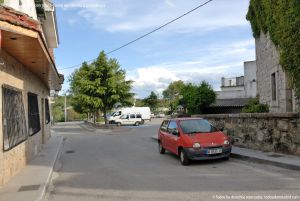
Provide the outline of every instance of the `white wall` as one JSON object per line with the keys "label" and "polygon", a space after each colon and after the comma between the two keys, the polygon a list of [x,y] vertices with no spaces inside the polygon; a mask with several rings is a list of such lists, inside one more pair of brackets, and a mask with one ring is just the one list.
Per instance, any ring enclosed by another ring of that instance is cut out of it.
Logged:
{"label": "white wall", "polygon": [[226,91],[216,91],[217,97],[217,99],[230,99],[241,98],[245,98],[245,92],[243,88],[242,90],[238,90]]}
{"label": "white wall", "polygon": [[37,20],[37,16],[36,11],[34,0],[4,0],[4,5],[11,7],[18,11],[25,13],[32,17],[32,18]]}
{"label": "white wall", "polygon": [[247,61],[249,62],[244,62],[244,80],[245,94],[246,98],[255,98],[257,94],[257,87],[256,70],[256,61]]}

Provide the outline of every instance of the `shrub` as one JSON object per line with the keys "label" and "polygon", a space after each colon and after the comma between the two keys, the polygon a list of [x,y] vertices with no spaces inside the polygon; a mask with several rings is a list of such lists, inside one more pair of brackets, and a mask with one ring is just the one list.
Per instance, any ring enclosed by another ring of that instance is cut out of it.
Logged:
{"label": "shrub", "polygon": [[261,104],[259,103],[259,99],[257,98],[253,98],[255,99],[251,99],[245,106],[242,111],[242,112],[247,113],[265,113],[269,112],[269,105],[267,104]]}

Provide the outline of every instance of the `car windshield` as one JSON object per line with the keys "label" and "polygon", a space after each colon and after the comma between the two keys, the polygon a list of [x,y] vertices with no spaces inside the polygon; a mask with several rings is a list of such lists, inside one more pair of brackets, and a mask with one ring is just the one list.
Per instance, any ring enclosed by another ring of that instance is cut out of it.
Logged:
{"label": "car windshield", "polygon": [[192,119],[190,120],[184,120],[180,121],[180,126],[183,131],[183,133],[187,134],[200,133],[209,133],[216,132],[217,130],[215,127],[210,124],[207,120],[201,119]]}

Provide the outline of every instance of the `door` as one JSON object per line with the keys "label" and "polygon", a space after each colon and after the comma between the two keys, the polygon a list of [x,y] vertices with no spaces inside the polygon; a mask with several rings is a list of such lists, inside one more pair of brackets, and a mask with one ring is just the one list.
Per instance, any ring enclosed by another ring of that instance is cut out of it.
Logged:
{"label": "door", "polygon": [[165,135],[168,135],[167,130],[167,129],[169,122],[168,120],[165,120],[162,124],[159,131],[159,136],[158,136],[162,144],[163,148],[167,149],[168,151],[168,146],[166,142],[167,142],[166,138],[167,136]]}
{"label": "door", "polygon": [[169,123],[167,130],[168,132],[167,143],[170,151],[176,154],[178,154],[178,139],[179,141],[178,131],[177,122],[173,120]]}

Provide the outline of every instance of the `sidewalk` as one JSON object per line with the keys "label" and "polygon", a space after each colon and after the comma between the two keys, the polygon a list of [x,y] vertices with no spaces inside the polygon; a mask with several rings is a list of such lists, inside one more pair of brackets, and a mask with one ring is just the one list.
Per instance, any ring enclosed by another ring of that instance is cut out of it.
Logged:
{"label": "sidewalk", "polygon": [[[261,163],[275,166],[287,169],[296,170],[300,171],[300,157],[298,156],[288,155],[279,153],[269,152],[263,152],[261,151],[244,148],[233,146],[231,157],[252,162]],[[158,139],[156,135],[155,135],[151,138],[156,141]]]}
{"label": "sidewalk", "polygon": [[0,187],[0,201],[43,201],[47,187],[51,179],[53,168],[58,157],[60,153],[60,149],[62,145],[63,139],[61,136],[52,135],[49,141],[44,146],[42,150],[37,157],[32,160],[21,172],[11,179],[11,181],[6,184],[2,187]]}

